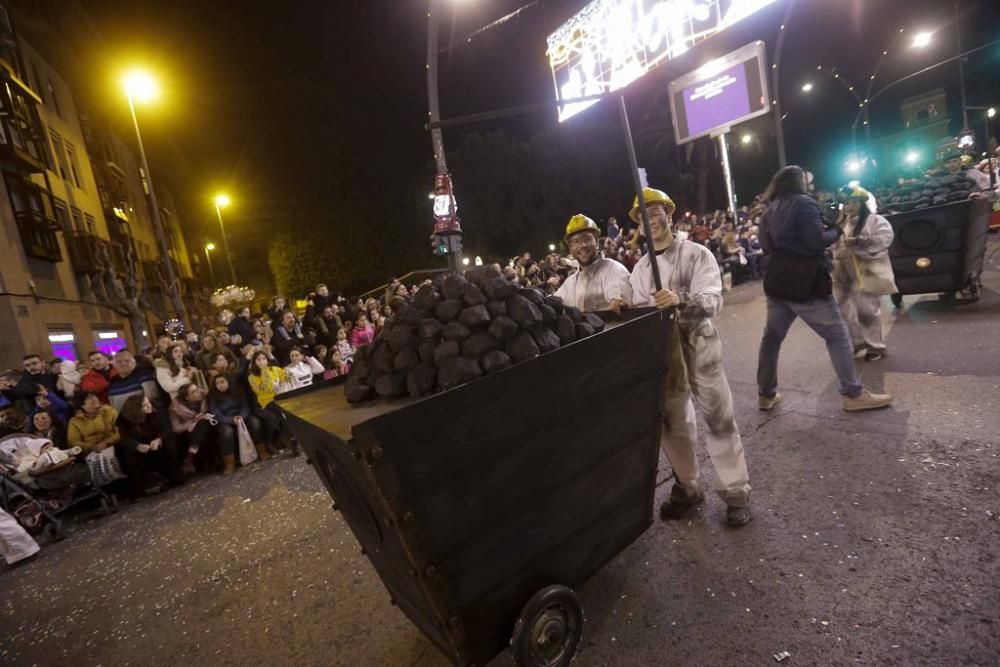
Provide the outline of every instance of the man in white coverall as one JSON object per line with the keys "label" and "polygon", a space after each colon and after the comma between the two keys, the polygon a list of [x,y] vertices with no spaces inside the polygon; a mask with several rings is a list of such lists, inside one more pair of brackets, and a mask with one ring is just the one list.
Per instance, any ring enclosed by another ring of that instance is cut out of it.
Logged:
{"label": "man in white coverall", "polygon": [[0,556],[10,565],[26,559],[39,551],[39,546],[36,542],[12,516],[0,508]]}
{"label": "man in white coverall", "polygon": [[[722,308],[722,285],[719,267],[712,253],[702,245],[687,240],[675,240],[672,229],[673,202],[663,191],[645,187],[643,193],[663,289],[657,292],[652,277],[649,254],[644,255],[632,270],[631,281],[636,306],[676,307],[678,348],[672,353],[662,436],[662,447],[674,471],[675,480],[670,497],[660,508],[663,520],[682,519],[705,499],[699,484],[699,470],[695,450],[697,430],[693,399],[698,403],[707,426],[706,445],[719,479],[719,492],[727,505],[727,524],[733,527],[743,526],[751,520],[749,505],[750,486],[741,437],[735,421],[732,395],[722,363],[722,345],[712,319]],[[629,215],[637,223],[641,217],[637,198]]]}
{"label": "man in white coverall", "polygon": [[619,314],[632,300],[632,291],[628,269],[616,260],[605,258],[598,248],[600,230],[593,220],[582,214],[577,214],[570,219],[565,232],[565,241],[573,257],[580,264],[580,270],[569,276],[555,294],[565,305],[575,307],[585,312],[600,311],[611,311]]}

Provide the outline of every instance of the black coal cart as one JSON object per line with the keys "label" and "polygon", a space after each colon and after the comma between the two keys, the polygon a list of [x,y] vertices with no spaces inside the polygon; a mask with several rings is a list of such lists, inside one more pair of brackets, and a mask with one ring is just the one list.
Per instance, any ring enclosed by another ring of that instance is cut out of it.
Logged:
{"label": "black coal cart", "polygon": [[892,302],[899,308],[904,295],[939,293],[950,296],[959,291],[966,291],[970,301],[978,301],[981,293],[980,275],[983,269],[991,212],[991,202],[985,199],[959,201],[885,216],[894,229],[895,237],[889,252],[898,292],[892,295]]}
{"label": "black coal cart", "polygon": [[509,645],[518,665],[567,665],[577,650],[583,623],[582,609],[573,591],[636,539],[652,524],[662,404],[671,324],[667,313],[651,312],[549,353],[427,399],[348,406],[340,386],[320,387],[283,398],[281,403],[304,450],[383,582],[393,601],[456,665],[483,665]]}

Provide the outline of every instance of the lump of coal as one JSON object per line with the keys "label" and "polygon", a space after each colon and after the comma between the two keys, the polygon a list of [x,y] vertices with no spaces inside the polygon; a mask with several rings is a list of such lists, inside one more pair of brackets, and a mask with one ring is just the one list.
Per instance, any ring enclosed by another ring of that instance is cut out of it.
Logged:
{"label": "lump of coal", "polygon": [[581,311],[578,308],[570,306],[565,306],[563,312],[567,315],[572,319],[574,323],[580,322],[583,316]]}
{"label": "lump of coal", "polygon": [[433,366],[429,364],[420,364],[414,368],[408,373],[406,381],[406,388],[409,395],[415,398],[419,398],[428,395],[433,391],[436,384],[437,376],[437,369]]}
{"label": "lump of coal", "polygon": [[[356,352],[351,370],[351,374],[358,377],[365,378],[370,374],[371,368],[371,364],[368,355],[359,356]],[[360,349],[366,349],[370,346],[366,346]]]}
{"label": "lump of coal", "polygon": [[344,389],[346,400],[350,403],[357,403],[369,400],[375,397],[376,393],[374,388],[364,383],[361,378],[352,376],[347,381]]}
{"label": "lump of coal", "polygon": [[507,301],[508,316],[524,328],[530,328],[542,322],[542,316],[539,307],[520,294],[510,297]]}
{"label": "lump of coal", "polygon": [[422,363],[429,364],[433,363],[435,350],[436,346],[434,342],[430,341],[422,341],[418,344],[417,349],[418,355]]}
{"label": "lump of coal", "polygon": [[527,287],[520,290],[519,294],[526,299],[537,306],[543,305],[545,297],[543,292],[535,288]]}
{"label": "lump of coal", "polygon": [[435,316],[441,323],[446,324],[454,320],[459,314],[464,307],[464,303],[459,299],[446,299],[439,304],[435,310]]}
{"label": "lump of coal", "polygon": [[523,332],[513,340],[506,343],[506,352],[515,363],[519,363],[537,357],[540,353],[539,348],[530,333]]}
{"label": "lump of coal", "polygon": [[429,312],[434,312],[437,306],[442,299],[436,290],[430,285],[423,285],[414,296],[413,303],[419,309]]}
{"label": "lump of coal", "polygon": [[606,325],[601,317],[594,313],[585,313],[583,316],[583,321],[590,325],[594,332],[602,332]]}
{"label": "lump of coal", "polygon": [[564,306],[563,301],[560,297],[554,295],[550,295],[545,297],[544,301],[545,305],[549,306],[556,310],[557,313],[561,313]]}
{"label": "lump of coal", "polygon": [[465,290],[469,283],[464,277],[456,275],[449,275],[444,281],[441,289],[443,296],[447,299],[453,299],[458,300],[462,299]]}
{"label": "lump of coal", "polygon": [[438,320],[431,318],[424,318],[417,327],[417,332],[420,339],[427,341],[435,341],[440,338],[443,332],[443,326]]}
{"label": "lump of coal", "polygon": [[419,364],[421,360],[417,351],[414,347],[407,347],[402,350],[394,357],[393,364],[394,370],[400,373],[405,373]]}
{"label": "lump of coal", "polygon": [[457,357],[446,360],[438,371],[438,385],[443,391],[472,381],[482,376],[482,371],[479,363],[475,360],[464,357]]}
{"label": "lump of coal", "polygon": [[389,399],[402,397],[406,392],[406,373],[392,373],[384,375],[377,380],[375,384],[375,391],[380,397]]}
{"label": "lump of coal", "polygon": [[489,328],[489,333],[495,338],[502,341],[511,341],[517,336],[519,329],[517,323],[508,317],[501,315],[493,320]]}
{"label": "lump of coal", "polygon": [[463,309],[459,315],[458,321],[471,329],[479,329],[487,327],[489,325],[491,318],[486,306],[480,304]]}
{"label": "lump of coal", "polygon": [[551,326],[555,324],[559,316],[555,308],[547,304],[542,304],[539,308],[542,315],[543,321],[547,326]]}
{"label": "lump of coal", "polygon": [[376,370],[386,373],[392,373],[394,369],[392,365],[393,353],[390,347],[386,344],[382,342],[377,348],[372,355],[371,365]]}
{"label": "lump of coal", "polygon": [[503,348],[503,343],[489,333],[483,331],[473,333],[470,337],[463,341],[461,347],[463,356],[478,360],[486,353],[495,350],[499,350]]}
{"label": "lump of coal", "polygon": [[549,329],[544,328],[532,334],[540,352],[544,354],[556,350],[560,347],[560,340],[558,336]]}
{"label": "lump of coal", "polygon": [[516,294],[518,290],[517,286],[510,282],[500,277],[495,277],[485,282],[484,286],[484,290],[489,299],[494,300],[504,300]]}
{"label": "lump of coal", "polygon": [[392,318],[397,325],[401,324],[406,325],[417,325],[424,318],[428,316],[427,313],[412,305],[406,305],[399,309]]}
{"label": "lump of coal", "polygon": [[595,334],[593,327],[589,324],[585,322],[580,322],[576,324],[576,331],[577,339],[582,339],[591,336]]}
{"label": "lump of coal", "polygon": [[575,341],[577,337],[576,334],[576,325],[568,315],[563,314],[558,317],[555,331],[559,338],[561,344],[566,345]]}
{"label": "lump of coal", "polygon": [[481,367],[486,374],[490,374],[504,369],[510,366],[512,362],[509,356],[503,350],[495,350],[489,352],[484,355],[480,362]]}
{"label": "lump of coal", "polygon": [[443,335],[446,340],[455,341],[461,341],[471,335],[471,330],[467,327],[459,322],[452,322],[444,326]]}
{"label": "lump of coal", "polygon": [[507,309],[505,301],[490,301],[486,307],[492,318],[496,318],[500,316],[507,316]]}
{"label": "lump of coal", "polygon": [[460,347],[458,342],[449,340],[442,343],[435,348],[433,355],[433,361],[436,366],[441,367],[444,363],[448,359],[460,356],[461,352]]}
{"label": "lump of coal", "polygon": [[488,300],[481,290],[473,284],[470,283],[465,286],[463,297],[465,304],[469,306],[484,305]]}
{"label": "lump of coal", "polygon": [[412,326],[399,324],[395,326],[391,329],[386,337],[388,344],[394,352],[398,352],[409,346],[413,345],[416,341]]}

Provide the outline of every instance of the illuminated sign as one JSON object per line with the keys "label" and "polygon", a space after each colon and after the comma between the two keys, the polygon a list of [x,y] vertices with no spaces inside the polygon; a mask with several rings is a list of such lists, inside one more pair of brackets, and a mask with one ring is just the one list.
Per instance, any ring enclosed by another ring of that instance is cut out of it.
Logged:
{"label": "illuminated sign", "polygon": [[[547,38],[547,53],[553,73],[557,99],[562,100],[604,94],[625,87],[665,60],[681,55],[693,46],[771,4],[776,0],[594,0]],[[564,105],[559,112],[559,121],[565,120],[595,103],[590,101]]]}
{"label": "illuminated sign", "polygon": [[764,42],[757,41],[710,62],[700,68],[669,83],[671,109],[676,141],[679,145],[700,137],[728,131],[734,125],[769,112],[770,108],[766,77]]}

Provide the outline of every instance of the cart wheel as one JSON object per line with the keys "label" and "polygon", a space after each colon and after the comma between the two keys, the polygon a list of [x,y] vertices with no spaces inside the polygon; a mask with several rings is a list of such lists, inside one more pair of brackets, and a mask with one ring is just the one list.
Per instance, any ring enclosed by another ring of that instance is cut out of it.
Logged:
{"label": "cart wheel", "polygon": [[903,301],[903,295],[899,293],[895,293],[891,295],[891,301],[893,305],[897,308],[901,308]]}
{"label": "cart wheel", "polygon": [[574,592],[566,586],[555,585],[540,589],[523,608],[515,624],[511,641],[511,650],[516,664],[522,667],[564,667],[570,664],[576,653],[582,635],[583,617],[582,608]]}
{"label": "cart wheel", "polygon": [[56,521],[49,523],[45,526],[44,531],[47,537],[53,542],[63,540],[67,535],[65,530],[64,530],[60,521]]}
{"label": "cart wheel", "polygon": [[117,508],[113,508],[111,502],[105,498],[101,498],[100,503],[103,513],[107,516],[109,516],[117,510]]}

